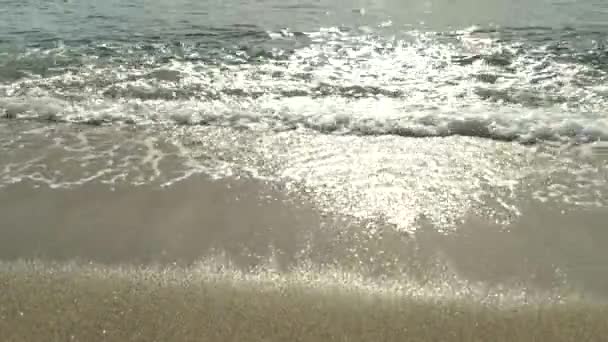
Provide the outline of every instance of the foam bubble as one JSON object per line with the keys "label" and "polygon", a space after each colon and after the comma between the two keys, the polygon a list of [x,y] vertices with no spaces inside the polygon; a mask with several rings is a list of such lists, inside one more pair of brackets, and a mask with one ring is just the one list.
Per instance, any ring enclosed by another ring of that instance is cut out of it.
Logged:
{"label": "foam bubble", "polygon": [[[607,75],[601,68],[576,56],[582,53],[594,54],[598,50],[555,49],[550,44],[537,42],[525,35],[526,31],[473,28],[449,33],[408,31],[393,37],[385,37],[374,32],[329,27],[315,32],[297,33],[285,30],[269,34],[268,54],[260,55],[251,51],[249,47],[221,52],[205,51],[193,44],[171,45],[154,42],[157,53],[151,54],[143,47],[126,43],[98,44],[94,47],[64,46],[42,51],[34,50],[23,53],[30,59],[41,58],[41,64],[51,56],[67,59],[55,72],[16,80],[0,85],[0,111],[5,117],[101,124],[119,123],[209,125],[264,128],[278,130],[306,127],[315,131],[374,135],[433,136],[463,135],[529,143],[539,141],[586,142],[606,139],[607,124],[603,114],[608,106],[604,86]],[[120,57],[121,63],[94,58],[107,48]],[[77,60],[85,66],[75,69],[69,67],[69,56],[84,52],[86,57]],[[273,45],[278,40],[289,42],[296,46]],[[530,37],[544,33],[532,29]],[[145,52],[146,63],[139,62]]]}
{"label": "foam bubble", "polygon": [[455,135],[487,138],[491,139],[527,143],[546,141],[582,143],[608,139],[608,120],[601,113],[566,110],[560,107],[529,109],[524,110],[507,106],[478,105],[474,108],[426,108],[404,105],[401,101],[393,99],[366,99],[350,100],[337,97],[321,101],[310,98],[276,98],[265,96],[254,100],[228,99],[213,101],[184,100],[180,101],[100,100],[74,103],[52,98],[5,98],[0,100],[0,110],[7,117],[15,119],[27,119],[96,124],[109,124],[115,122],[127,124],[152,125],[164,124],[230,126],[257,129],[286,130],[305,128],[324,133],[367,135],[396,135],[410,137],[441,137]]}

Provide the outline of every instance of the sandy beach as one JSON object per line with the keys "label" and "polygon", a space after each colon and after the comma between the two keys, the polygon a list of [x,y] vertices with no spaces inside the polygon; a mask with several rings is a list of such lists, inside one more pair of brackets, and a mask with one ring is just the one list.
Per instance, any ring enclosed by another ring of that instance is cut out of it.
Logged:
{"label": "sandy beach", "polygon": [[[574,240],[563,239],[573,224],[580,223],[576,213],[564,215],[543,231],[531,213],[521,222],[502,230],[478,219],[468,219],[455,235],[438,234],[433,227],[423,227],[413,236],[387,227],[320,212],[303,198],[288,196],[267,183],[244,179],[211,180],[204,177],[192,177],[169,187],[84,185],[74,189],[51,189],[21,182],[0,191],[0,297],[0,338],[4,341],[41,341],[52,335],[52,340],[101,341],[282,341],[289,340],[312,341],[396,341],[409,340],[432,341],[535,341],[600,341],[605,332],[605,274],[601,269],[602,248],[591,245],[600,233],[605,213],[597,212],[596,226],[585,220],[587,236],[578,231]],[[569,272],[568,285],[555,271],[555,265],[575,267],[595,256],[597,268]],[[551,217],[543,208],[533,208],[537,219]],[[594,294],[582,298],[579,293]]]}
{"label": "sandy beach", "polygon": [[2,0],[0,7],[0,342],[146,342],[437,341],[445,342],[608,341],[608,118],[608,1],[415,0],[233,0],[211,1],[175,0]]}
{"label": "sandy beach", "polygon": [[276,277],[270,284],[233,275],[213,276],[208,269],[197,270],[171,269],[163,271],[125,268],[119,270],[97,266],[55,266],[21,263],[8,266],[3,262],[0,273],[0,338],[4,341],[316,341],[538,341],[602,341],[606,333],[605,317],[608,312],[605,306],[581,303],[528,305],[521,307],[502,308],[492,304],[484,305],[469,299],[418,299],[393,293],[372,292],[358,288],[347,288],[324,281],[320,287],[297,276]]}

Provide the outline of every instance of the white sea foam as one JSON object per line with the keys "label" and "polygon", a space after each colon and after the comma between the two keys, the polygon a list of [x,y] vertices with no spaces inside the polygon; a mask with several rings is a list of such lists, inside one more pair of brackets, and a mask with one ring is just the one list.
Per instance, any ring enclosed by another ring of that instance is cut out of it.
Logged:
{"label": "white sea foam", "polygon": [[[347,31],[337,28],[325,28],[316,32],[296,33],[286,30],[270,35],[270,41],[286,40],[297,45],[290,51],[271,46],[265,47],[270,55],[259,60],[256,54],[246,49],[224,54],[216,60],[188,59],[188,55],[199,52],[194,46],[182,45],[181,55],[166,59],[172,47],[156,44],[160,55],[146,55],[147,64],[136,63],[141,56],[129,45],[110,46],[116,54],[124,54],[126,63],[108,65],[91,58],[84,58],[85,65],[77,69],[67,68],[43,77],[25,77],[0,86],[0,115],[11,118],[103,124],[115,122],[145,124],[217,125],[278,130],[306,128],[322,132],[348,133],[369,135],[436,136],[462,135],[523,142],[554,141],[567,143],[607,140],[608,122],[604,114],[608,108],[605,89],[606,73],[593,66],[558,57],[548,44],[525,47],[517,40],[507,42],[478,28],[455,32],[450,35],[412,31],[397,37],[382,37],[369,32]],[[39,55],[64,56],[69,50],[64,46],[45,51],[30,51],[25,54],[29,59]]]}
{"label": "white sea foam", "polygon": [[[608,140],[607,100],[605,90],[606,73],[596,65],[563,55],[548,43],[533,43],[520,38],[501,39],[517,33],[479,28],[453,32],[402,32],[391,37],[375,34],[374,29],[354,30],[333,27],[311,32],[279,31],[257,46],[245,46],[212,53],[191,44],[172,45],[156,42],[147,47],[125,43],[89,45],[77,68],[55,68],[46,74],[25,76],[0,84],[0,114],[5,125],[64,127],[69,138],[53,145],[64,161],[79,166],[71,173],[53,164],[52,156],[40,161],[6,153],[2,184],[24,180],[69,187],[86,182],[145,184],[150,181],[168,185],[198,172],[220,177],[245,174],[282,183],[292,191],[303,191],[315,197],[316,204],[357,217],[378,216],[406,230],[423,214],[439,226],[450,226],[469,210],[492,210],[498,220],[510,220],[519,215],[517,193],[530,191],[537,201],[599,206],[607,203],[600,148],[572,147]],[[80,51],[78,47],[63,46],[43,51],[29,51],[20,57],[45,63]],[[5,152],[28,142],[28,137],[0,138]],[[121,58],[119,63],[93,56],[108,52]],[[45,146],[40,136],[29,135],[35,146]]]}
{"label": "white sea foam", "polygon": [[0,99],[0,112],[9,118],[79,123],[100,124],[118,123],[148,125],[170,124],[245,127],[252,129],[289,130],[303,128],[326,133],[365,135],[397,135],[409,137],[425,137],[459,135],[510,141],[528,142],[551,141],[567,143],[591,142],[608,139],[608,118],[598,112],[583,112],[565,109],[559,106],[531,109],[517,107],[480,104],[474,107],[456,107],[426,108],[419,105],[407,105],[396,99],[348,99],[333,97],[320,100],[306,97],[278,98],[264,96],[256,99],[225,98],[221,100],[179,100],[175,101],[130,99],[120,100],[101,99],[88,101],[70,102],[53,98],[13,97]]}

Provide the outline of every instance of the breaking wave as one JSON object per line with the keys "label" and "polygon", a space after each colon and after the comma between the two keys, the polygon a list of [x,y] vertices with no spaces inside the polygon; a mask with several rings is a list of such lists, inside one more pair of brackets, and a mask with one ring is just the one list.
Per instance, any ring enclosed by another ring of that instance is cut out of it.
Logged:
{"label": "breaking wave", "polygon": [[[8,119],[29,119],[92,124],[166,124],[209,125],[285,130],[305,128],[324,133],[371,135],[388,134],[415,137],[462,135],[526,143],[549,141],[581,143],[607,139],[608,127],[604,114],[608,104],[606,45],[599,32],[572,29],[550,30],[541,27],[496,29],[473,28],[452,32],[425,32],[411,31],[388,37],[368,28],[328,28],[313,32],[266,32],[247,27],[230,30],[203,30],[171,40],[165,37],[144,37],[137,43],[116,41],[98,42],[59,42],[53,47],[38,47],[6,52],[0,56],[0,114]],[[222,46],[212,44],[217,39],[225,42]]]}

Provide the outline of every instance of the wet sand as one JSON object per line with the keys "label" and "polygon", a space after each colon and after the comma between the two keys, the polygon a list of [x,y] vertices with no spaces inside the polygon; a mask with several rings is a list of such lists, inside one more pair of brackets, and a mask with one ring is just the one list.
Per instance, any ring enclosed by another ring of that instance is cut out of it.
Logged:
{"label": "wet sand", "polygon": [[473,217],[466,220],[455,234],[442,234],[423,222],[415,235],[404,233],[383,222],[363,222],[352,218],[320,212],[303,197],[289,196],[275,185],[248,179],[212,180],[196,176],[165,188],[155,185],[110,187],[103,185],[88,184],[71,189],[52,189],[22,182],[0,190],[0,341],[209,341],[418,341],[601,341],[608,333],[604,324],[608,308],[602,298],[606,281],[601,245],[605,211],[560,213],[560,207],[529,207],[517,223],[504,228]]}
{"label": "wet sand", "polygon": [[0,275],[0,299],[3,304],[0,310],[0,338],[4,341],[339,341],[602,341],[608,332],[605,322],[608,307],[577,303],[527,306],[508,308],[480,304],[470,300],[419,300],[409,297],[330,286],[321,287],[303,284],[301,279],[288,277],[277,279],[274,285],[266,286],[255,281],[238,280],[230,276],[213,277],[204,272],[185,270],[159,272],[127,269],[118,271],[102,267],[52,267],[34,264],[19,264],[8,267],[4,263]]}
{"label": "wet sand", "polygon": [[0,190],[2,228],[0,228],[0,258],[6,260],[25,258],[38,258],[54,260],[79,260],[115,264],[128,263],[143,264],[158,263],[167,264],[174,263],[187,264],[199,260],[216,249],[220,249],[245,265],[249,256],[268,256],[272,246],[287,256],[301,249],[302,234],[320,225],[318,214],[307,204],[290,199],[260,182],[248,180],[215,181],[200,177],[194,177],[169,187],[154,185],[132,186],[128,185],[111,188],[107,185],[89,184],[71,189],[51,189],[45,186],[37,187],[22,183]]}

